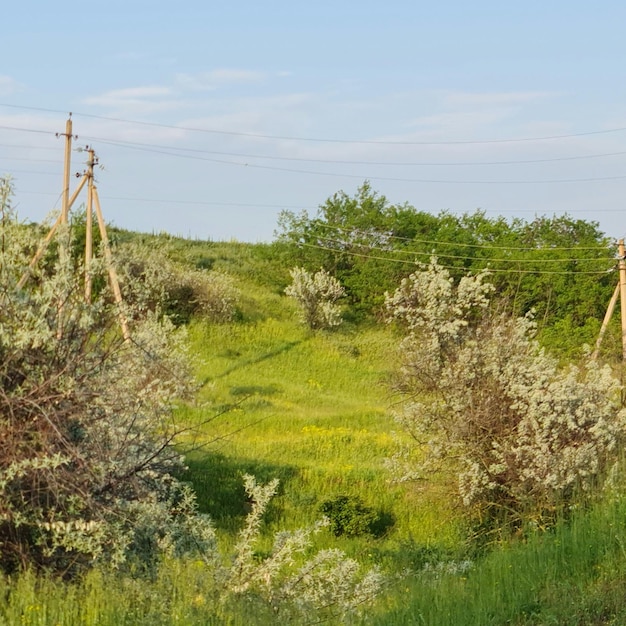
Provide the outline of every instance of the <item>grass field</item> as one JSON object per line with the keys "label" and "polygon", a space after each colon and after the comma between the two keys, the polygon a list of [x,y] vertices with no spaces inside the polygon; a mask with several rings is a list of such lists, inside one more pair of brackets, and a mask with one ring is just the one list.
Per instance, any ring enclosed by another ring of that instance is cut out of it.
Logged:
{"label": "grass field", "polygon": [[[171,255],[197,266],[230,271],[241,293],[238,318],[230,324],[214,324],[196,318],[186,330],[199,386],[195,402],[176,408],[176,418],[189,429],[179,444],[187,454],[188,471],[181,477],[194,485],[201,510],[213,518],[224,552],[233,546],[248,509],[241,475],[254,474],[261,482],[279,478],[281,488],[268,509],[259,554],[266,550],[275,531],[309,526],[321,517],[322,504],[342,496],[356,498],[387,521],[380,535],[335,536],[328,528],[315,536],[314,548],[339,547],[366,565],[380,565],[388,577],[386,592],[354,624],[480,626],[512,624],[517,626],[626,624],[626,504],[617,491],[588,511],[577,511],[549,532],[520,534],[510,540],[478,550],[455,503],[453,482],[440,478],[435,481],[395,484],[385,464],[405,435],[397,431],[393,416],[399,398],[392,392],[392,377],[397,364],[397,339],[390,328],[375,323],[346,324],[335,331],[311,333],[299,322],[295,305],[280,293],[285,272],[272,263],[265,248],[234,244],[186,244],[174,239],[169,242]],[[29,574],[0,579],[0,624],[71,626],[77,624],[120,625],[276,624],[272,615],[244,604],[229,606],[216,605],[207,571],[201,560],[166,560],[153,578],[134,578],[96,569],[74,584]]]}
{"label": "grass field", "polygon": [[237,527],[242,501],[239,475],[244,472],[256,474],[260,479],[281,478],[281,492],[276,499],[268,530],[312,524],[320,515],[321,502],[341,495],[358,496],[368,506],[383,510],[396,520],[386,536],[371,546],[368,540],[353,541],[349,548],[365,555],[387,550],[401,542],[412,542],[420,548],[436,544],[448,547],[459,541],[458,528],[450,505],[437,496],[437,489],[419,489],[414,485],[394,485],[383,462],[395,452],[394,425],[390,409],[394,401],[388,381],[396,358],[388,328],[346,329],[332,333],[311,334],[297,322],[295,310],[288,320],[272,318],[224,327],[197,322],[190,329],[190,339],[198,358],[198,375],[202,384],[197,406],[184,408],[184,420],[202,425],[200,441],[215,441],[200,452],[189,454],[189,477],[195,484],[201,505],[226,531]]}

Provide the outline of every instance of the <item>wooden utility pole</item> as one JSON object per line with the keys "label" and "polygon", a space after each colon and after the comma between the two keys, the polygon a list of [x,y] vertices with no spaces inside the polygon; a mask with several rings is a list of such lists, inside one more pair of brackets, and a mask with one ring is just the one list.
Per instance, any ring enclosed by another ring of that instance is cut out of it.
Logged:
{"label": "wooden utility pole", "polygon": [[60,136],[65,136],[64,170],[64,183],[62,197],[61,224],[65,224],[68,222],[69,206],[69,194],[70,178],[71,156],[72,134],[72,125],[71,112],[67,121],[66,122],[66,132]]}
{"label": "wooden utility pole", "polygon": [[[17,285],[18,289],[23,288],[31,274],[33,269],[42,257],[59,226],[68,224],[69,218],[69,210],[86,184],[88,188],[88,193],[86,209],[86,233],[84,267],[85,271],[84,282],[85,287],[84,296],[86,302],[90,302],[92,291],[91,267],[93,256],[93,216],[94,204],[102,242],[103,250],[111,287],[118,310],[119,321],[125,342],[130,341],[130,334],[126,317],[123,310],[123,302],[117,274],[113,264],[111,250],[94,178],[94,166],[98,163],[98,159],[93,149],[87,147],[88,156],[87,169],[84,173],[78,186],[70,199],[69,194],[69,179],[72,133],[71,113],[66,125],[65,163],[64,172],[64,187],[62,195],[62,206],[61,213],[40,245],[29,266],[20,279]],[[59,320],[58,337],[62,337],[62,304],[59,308]],[[68,253],[61,244],[59,251],[62,256]]]}
{"label": "wooden utility pole", "polygon": [[592,356],[592,360],[596,360],[598,356],[602,341],[607,328],[614,311],[617,301],[620,296],[621,285],[618,283],[615,288],[613,295],[608,305],[596,343]]}
{"label": "wooden utility pole", "polygon": [[620,239],[618,244],[619,264],[619,276],[621,315],[622,350],[622,357],[624,362],[626,362],[626,263],[625,254],[624,239]]}
{"label": "wooden utility pole", "polygon": [[86,210],[86,231],[84,271],[85,273],[85,299],[87,303],[91,301],[92,280],[91,275],[91,263],[93,255],[93,237],[92,210],[94,191],[94,166],[97,162],[94,150],[88,147],[89,158],[87,163],[88,167],[86,175],[88,178],[88,190]]}
{"label": "wooden utility pole", "polygon": [[[29,264],[29,266],[22,276],[17,284],[18,289],[23,288],[36,264],[37,264],[45,252],[57,229],[62,221],[62,214],[60,214],[45,238],[41,243],[36,253]],[[68,211],[73,204],[87,181],[87,177],[83,176],[77,188],[68,203]]]}
{"label": "wooden utility pole", "polygon": [[126,318],[123,311],[123,301],[116,271],[113,262],[106,227],[101,210],[99,198],[96,187],[94,185],[93,190],[94,201],[97,219],[101,236],[104,254],[112,290],[113,290],[115,301],[118,307],[118,312],[120,324],[125,341],[130,341],[130,334]]}

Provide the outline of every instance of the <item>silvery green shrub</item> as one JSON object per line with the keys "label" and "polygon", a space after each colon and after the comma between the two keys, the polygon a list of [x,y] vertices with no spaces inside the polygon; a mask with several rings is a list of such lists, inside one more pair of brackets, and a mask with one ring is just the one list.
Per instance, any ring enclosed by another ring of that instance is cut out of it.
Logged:
{"label": "silvery green shrub", "polygon": [[[0,231],[0,563],[6,570],[31,564],[59,571],[70,571],[101,559],[121,563],[138,545],[136,533],[148,511],[157,511],[163,527],[176,518],[175,503],[181,499],[181,487],[172,475],[182,467],[182,459],[172,444],[179,429],[172,419],[172,405],[192,390],[184,337],[167,321],[148,314],[131,325],[131,341],[123,341],[119,327],[119,314],[132,318],[132,307],[119,311],[106,291],[92,302],[85,302],[82,274],[76,272],[70,254],[50,254],[32,269],[30,278],[22,288],[18,285],[38,245],[38,231],[19,223],[9,203],[10,186],[5,180]],[[69,250],[69,232],[62,227],[55,241],[58,251]]]}
{"label": "silvery green shrub", "polygon": [[253,476],[247,475],[243,477],[245,489],[252,508],[240,533],[232,554],[224,565],[215,569],[215,587],[219,592],[220,603],[226,604],[243,599],[260,607],[260,623],[283,622],[292,623],[340,623],[362,612],[377,596],[383,587],[384,579],[377,566],[367,571],[355,560],[336,549],[325,549],[310,555],[312,536],[329,523],[325,519],[310,528],[277,532],[271,552],[260,559],[255,550],[260,534],[262,517],[271,498],[276,492],[279,481],[275,480],[265,485],[259,485]]}
{"label": "silvery green shrub", "polygon": [[[398,381],[408,400],[397,419],[412,436],[418,449],[427,455],[422,469],[436,470],[443,460],[457,470],[460,496],[464,505],[471,507],[483,519],[508,513],[514,517],[541,516],[555,512],[577,497],[584,497],[611,467],[625,438],[626,414],[620,403],[620,385],[608,369],[589,359],[582,365],[562,368],[537,344],[532,316],[513,318],[490,305],[491,285],[485,280],[486,273],[464,277],[455,285],[447,270],[434,260],[409,276],[393,294],[386,294],[386,307],[389,321],[396,321],[406,334],[401,343],[402,367]],[[406,450],[391,461],[406,479],[421,473],[412,451]]]}
{"label": "silvery green shrub", "polygon": [[303,321],[311,330],[336,327],[341,324],[341,309],[335,302],[344,296],[345,292],[339,281],[323,269],[313,274],[301,267],[296,267],[289,271],[293,282],[285,290],[286,295],[295,299],[300,307]]}
{"label": "silvery green shrub", "polygon": [[135,315],[140,317],[148,312],[154,312],[167,315],[177,325],[188,322],[192,315],[201,315],[216,323],[223,323],[231,321],[235,315],[239,294],[232,278],[224,272],[191,269],[169,259],[160,251],[148,246],[137,244],[123,244],[116,251],[116,264],[125,301],[132,304]]}
{"label": "silvery green shrub", "polygon": [[[175,477],[184,461],[174,445],[182,430],[173,418],[172,407],[193,391],[184,334],[166,318],[144,310],[137,316],[131,303],[118,310],[106,289],[92,302],[85,302],[83,278],[66,252],[71,242],[67,229],[60,229],[56,251],[31,269],[29,282],[18,286],[38,245],[40,230],[20,224],[10,204],[11,182],[0,178],[0,568],[7,572],[34,567],[69,576],[95,564],[128,570],[134,574],[153,573],[162,558],[201,557],[211,582],[206,592],[226,608],[230,600],[243,598],[271,615],[300,621],[304,614],[340,619],[357,612],[377,594],[383,581],[377,569],[363,572],[359,564],[335,549],[308,555],[311,535],[320,528],[277,533],[271,554],[260,560],[255,551],[265,509],[278,484],[259,485],[248,475],[244,487],[253,506],[230,556],[219,549],[211,520],[198,513],[194,492]],[[130,320],[130,341],[124,341],[119,326],[120,313]]]}

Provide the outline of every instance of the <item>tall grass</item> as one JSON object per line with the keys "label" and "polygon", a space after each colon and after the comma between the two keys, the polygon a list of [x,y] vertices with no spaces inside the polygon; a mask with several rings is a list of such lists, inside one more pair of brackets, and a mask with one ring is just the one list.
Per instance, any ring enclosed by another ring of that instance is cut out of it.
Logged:
{"label": "tall grass", "polygon": [[[369,556],[385,542],[412,541],[420,546],[443,542],[449,545],[458,540],[458,528],[449,503],[441,500],[435,490],[418,490],[412,485],[393,485],[383,462],[395,452],[394,423],[389,410],[393,401],[388,384],[395,357],[387,328],[346,329],[335,332],[311,334],[299,325],[295,309],[290,317],[282,320],[270,315],[262,319],[225,326],[196,322],[189,329],[193,351],[199,358],[197,373],[202,383],[198,406],[184,409],[184,419],[192,424],[208,422],[201,429],[201,440],[215,442],[200,453],[188,455],[189,469],[187,476],[195,485],[201,505],[222,526],[231,532],[238,522],[233,506],[227,504],[242,493],[233,483],[242,472],[257,474],[260,478],[280,477],[282,484],[267,531],[283,526],[294,527],[311,524],[320,517],[320,503],[339,495],[359,496],[365,503],[389,513],[397,522],[387,537],[374,542],[369,538],[348,542],[347,549]],[[224,485],[233,490],[230,495],[221,493]],[[284,298],[283,313],[291,305]],[[210,416],[225,412],[213,421]]]}
{"label": "tall grass", "polygon": [[[626,605],[623,601],[626,565],[626,503],[616,498],[585,512],[576,512],[548,533],[519,536],[485,554],[474,554],[465,539],[463,523],[450,497],[451,486],[443,482],[394,485],[383,463],[396,446],[392,411],[395,399],[389,390],[389,376],[395,368],[395,340],[384,327],[346,325],[335,332],[310,334],[298,323],[295,305],[281,294],[289,273],[271,258],[269,246],[189,242],[167,237],[159,239],[174,257],[197,266],[233,273],[243,294],[237,322],[218,326],[197,319],[189,327],[189,339],[200,386],[195,404],[178,408],[176,417],[191,429],[180,445],[189,452],[186,479],[194,484],[201,509],[212,516],[224,549],[231,546],[248,510],[240,475],[254,473],[262,482],[278,476],[281,489],[267,511],[266,539],[278,529],[308,526],[320,517],[322,502],[343,495],[360,498],[366,506],[387,513],[396,523],[382,536],[336,537],[326,531],[317,535],[315,547],[339,547],[365,563],[382,565],[389,577],[389,590],[361,622],[380,626],[410,624],[457,626],[580,624],[626,624]],[[163,563],[154,579],[138,578],[97,569],[72,584],[28,573],[0,579],[0,624],[72,626],[78,624],[118,625],[273,624],[277,618],[236,599],[226,605],[217,598],[205,565],[200,561],[169,560]]]}
{"label": "tall grass", "polygon": [[601,504],[589,511],[574,513],[570,519],[561,521],[551,532],[534,533],[501,546],[477,561],[469,571],[446,572],[444,568],[419,574],[401,581],[388,600],[395,608],[386,610],[373,621],[376,625],[425,624],[432,626],[456,625],[481,626],[512,624],[521,625],[626,624],[626,605],[623,591],[626,580],[626,502],[620,499]]}
{"label": "tall grass", "polygon": [[[379,626],[423,625],[434,626],[524,626],[625,624],[624,587],[626,580],[626,501],[617,499],[586,511],[577,512],[547,533],[534,533],[497,548],[468,565],[458,561],[439,561],[442,555],[434,551],[422,553],[423,562],[413,572],[393,581],[387,594],[374,609],[357,622]],[[0,623],[9,625],[68,626],[97,624],[104,626],[146,625],[273,624],[276,618],[261,608],[236,599],[226,604],[214,593],[206,566],[200,561],[171,560],[163,563],[155,579],[133,578],[95,570],[79,581],[68,583],[27,573],[13,578],[0,578]]]}

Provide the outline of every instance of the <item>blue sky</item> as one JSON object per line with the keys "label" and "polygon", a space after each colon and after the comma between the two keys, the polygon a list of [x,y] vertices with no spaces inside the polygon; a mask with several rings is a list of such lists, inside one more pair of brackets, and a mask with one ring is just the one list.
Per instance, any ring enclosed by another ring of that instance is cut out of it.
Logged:
{"label": "blue sky", "polygon": [[[626,235],[626,38],[626,2],[479,2],[329,1],[149,2],[54,3],[26,0],[4,9],[3,52],[0,68],[0,172],[14,175],[17,207],[22,218],[41,219],[57,205],[62,185],[63,143],[53,134],[64,131],[67,113],[72,110],[76,147],[92,144],[101,159],[96,181],[106,219],[120,226],[143,231],[165,231],[206,240],[270,241],[281,208],[312,211],[338,189],[352,194],[365,179],[390,200],[434,213],[485,210],[488,215],[533,219],[535,215],[562,215],[597,221],[611,238]],[[85,153],[73,152],[73,171],[82,172]]]}

